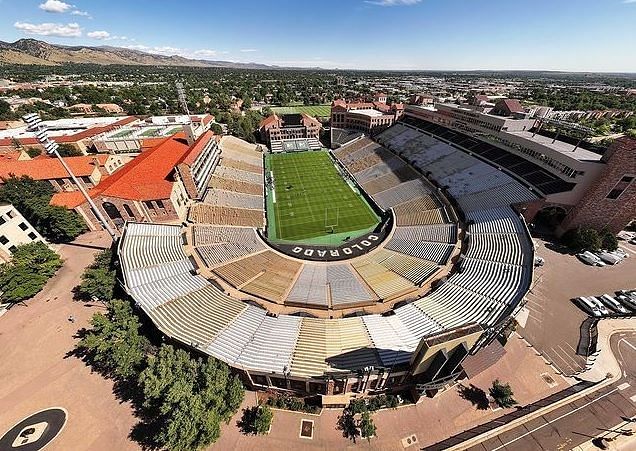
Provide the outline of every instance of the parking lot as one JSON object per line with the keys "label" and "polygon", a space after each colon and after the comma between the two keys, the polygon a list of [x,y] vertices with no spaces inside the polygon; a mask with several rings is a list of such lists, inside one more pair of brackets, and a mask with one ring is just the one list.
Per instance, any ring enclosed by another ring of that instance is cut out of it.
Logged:
{"label": "parking lot", "polygon": [[585,368],[586,358],[577,354],[581,324],[589,315],[571,300],[580,296],[594,296],[606,293],[613,294],[616,290],[636,288],[636,246],[621,241],[619,246],[631,255],[618,265],[602,267],[589,266],[579,261],[575,256],[561,252],[545,241],[534,239],[537,246],[536,254],[545,259],[545,265],[536,269],[534,284],[527,298],[528,317],[526,323],[519,329],[519,333],[539,352],[560,371],[565,375],[575,374]]}

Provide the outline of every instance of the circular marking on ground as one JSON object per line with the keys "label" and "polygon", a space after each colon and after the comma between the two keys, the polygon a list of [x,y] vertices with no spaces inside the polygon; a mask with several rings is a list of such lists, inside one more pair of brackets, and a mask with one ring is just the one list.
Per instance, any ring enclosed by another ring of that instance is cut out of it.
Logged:
{"label": "circular marking on ground", "polygon": [[38,451],[43,449],[60,434],[66,423],[68,414],[64,408],[56,407],[52,407],[35,413],[20,421],[8,431],[0,438],[0,450],[33,451]]}

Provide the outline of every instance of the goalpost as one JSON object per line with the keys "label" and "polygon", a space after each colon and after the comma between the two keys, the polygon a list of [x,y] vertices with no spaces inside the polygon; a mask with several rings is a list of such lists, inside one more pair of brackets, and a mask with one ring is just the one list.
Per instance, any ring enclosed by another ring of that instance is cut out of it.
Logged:
{"label": "goalpost", "polygon": [[330,233],[330,234],[334,233],[337,228],[339,224],[339,207],[336,208],[336,212],[335,223],[333,223],[329,222],[328,213],[328,207],[325,207],[325,229],[326,233]]}

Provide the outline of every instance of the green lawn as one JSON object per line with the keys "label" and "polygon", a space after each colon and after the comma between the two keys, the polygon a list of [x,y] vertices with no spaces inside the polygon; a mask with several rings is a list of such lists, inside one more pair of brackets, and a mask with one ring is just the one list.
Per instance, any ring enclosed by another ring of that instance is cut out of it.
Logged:
{"label": "green lawn", "polygon": [[314,117],[329,117],[331,114],[331,105],[314,105],[308,106],[300,105],[298,106],[276,107],[271,108],[274,113],[279,114],[285,114],[304,113]]}
{"label": "green lawn", "polygon": [[312,152],[282,153],[267,155],[266,160],[266,169],[273,172],[274,182],[274,192],[268,192],[268,237],[274,240],[295,241],[316,244],[332,244],[331,241],[340,241],[347,236],[355,236],[373,229],[379,222],[379,218],[355,187],[346,182],[340,174],[326,151],[314,151]]}

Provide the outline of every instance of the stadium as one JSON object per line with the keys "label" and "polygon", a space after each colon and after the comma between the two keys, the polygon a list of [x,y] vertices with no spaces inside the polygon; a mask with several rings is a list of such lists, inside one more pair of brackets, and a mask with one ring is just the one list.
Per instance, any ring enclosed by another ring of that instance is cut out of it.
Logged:
{"label": "stadium", "polygon": [[220,359],[239,372],[250,387],[288,390],[305,395],[322,395],[323,405],[343,405],[351,394],[409,391],[416,397],[433,394],[463,375],[462,363],[494,340],[514,315],[531,284],[533,272],[533,246],[523,218],[518,212],[539,198],[533,190],[505,172],[403,120],[371,139],[363,135],[332,151],[294,151],[270,154],[236,138],[224,137],[220,144],[220,156],[204,199],[190,207],[187,220],[181,226],[128,222],[118,243],[125,288],[163,334],[187,346]]}

